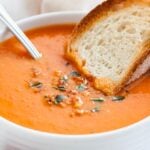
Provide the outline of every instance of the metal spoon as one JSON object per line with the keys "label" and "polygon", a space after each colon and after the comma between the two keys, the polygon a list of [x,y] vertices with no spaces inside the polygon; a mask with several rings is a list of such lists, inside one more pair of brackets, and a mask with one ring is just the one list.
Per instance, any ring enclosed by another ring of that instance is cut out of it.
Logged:
{"label": "metal spoon", "polygon": [[17,25],[9,15],[3,6],[0,3],[0,19],[10,30],[17,38],[24,46],[28,51],[34,59],[38,59],[42,57],[42,55],[35,47],[23,32]]}

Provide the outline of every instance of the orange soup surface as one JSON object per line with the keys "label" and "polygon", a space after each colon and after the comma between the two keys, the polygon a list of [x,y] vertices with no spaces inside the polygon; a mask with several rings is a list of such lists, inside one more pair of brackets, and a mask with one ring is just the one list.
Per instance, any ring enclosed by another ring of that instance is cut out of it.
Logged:
{"label": "orange soup surface", "polygon": [[71,134],[82,134],[97,133],[117,129],[134,123],[150,115],[150,73],[148,73],[129,87],[127,87],[119,94],[113,97],[104,95],[99,91],[94,90],[92,87],[92,82],[88,80],[78,72],[72,64],[65,59],[64,55],[64,51],[66,43],[69,39],[74,26],[74,25],[57,25],[55,26],[50,26],[36,29],[26,32],[27,35],[43,55],[41,59],[37,61],[33,60],[26,51],[24,47],[14,38],[12,38],[0,44],[0,115],[5,118],[11,121],[26,127],[38,130],[52,133]]}

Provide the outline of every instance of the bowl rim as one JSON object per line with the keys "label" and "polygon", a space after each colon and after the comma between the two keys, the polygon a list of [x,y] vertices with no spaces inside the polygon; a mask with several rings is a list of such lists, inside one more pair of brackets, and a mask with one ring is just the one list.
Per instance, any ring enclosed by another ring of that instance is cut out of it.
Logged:
{"label": "bowl rim", "polygon": [[[60,139],[68,139],[66,140],[73,139],[84,139],[97,138],[111,136],[123,133],[123,132],[127,132],[135,128],[136,127],[140,126],[145,124],[145,123],[150,121],[150,116],[148,116],[143,119],[139,121],[124,127],[117,129],[109,131],[97,133],[89,134],[75,134],[77,135],[67,134],[51,133],[43,131],[41,131],[26,127],[10,121],[5,118],[0,116],[0,121],[1,121],[9,127],[13,129],[13,128],[21,132],[25,135],[25,134],[27,135],[28,134],[43,137],[48,137]],[[56,17],[71,15],[76,15],[83,16],[88,12],[84,11],[62,11],[60,12],[54,12],[41,14],[25,18],[18,21],[17,22],[18,25],[22,25],[27,23],[28,22],[32,22],[36,20],[44,19],[45,18],[57,16]],[[33,28],[29,28],[28,30],[32,29]],[[4,33],[0,33],[1,34],[5,33],[3,32]],[[47,26],[46,24],[45,26]]]}

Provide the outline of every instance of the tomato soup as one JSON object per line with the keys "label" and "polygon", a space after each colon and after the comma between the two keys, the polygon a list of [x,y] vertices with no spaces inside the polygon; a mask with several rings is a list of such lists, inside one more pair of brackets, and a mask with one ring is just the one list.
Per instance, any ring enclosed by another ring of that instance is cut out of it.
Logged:
{"label": "tomato soup", "polygon": [[88,134],[108,131],[120,128],[134,123],[141,120],[150,115],[150,73],[148,73],[130,86],[125,88],[122,92],[115,96],[106,96],[92,88],[92,82],[80,74],[76,69],[64,56],[64,51],[66,43],[69,39],[74,26],[74,25],[57,25],[55,26],[50,26],[36,29],[26,32],[27,35],[43,55],[41,59],[37,61],[33,60],[26,51],[24,47],[14,38],[12,38],[0,44],[0,115],[5,118],[20,125],[37,130],[53,133],[68,134]]}

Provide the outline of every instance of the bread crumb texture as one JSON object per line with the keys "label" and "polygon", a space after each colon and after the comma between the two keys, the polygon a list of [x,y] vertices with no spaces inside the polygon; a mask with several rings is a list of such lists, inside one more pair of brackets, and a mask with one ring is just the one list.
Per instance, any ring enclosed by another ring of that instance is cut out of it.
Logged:
{"label": "bread crumb texture", "polygon": [[[77,55],[79,56],[81,60],[85,60],[84,67],[96,80],[95,84],[97,88],[103,89],[104,92],[109,93],[114,93],[118,88],[118,91],[120,87],[115,87],[122,84],[125,79],[129,74],[133,68],[136,69],[132,65],[141,59],[140,57],[143,57],[144,53],[149,53],[147,49],[150,48],[150,0],[147,5],[136,3],[130,6],[114,11],[108,9],[107,13],[103,16],[96,17],[96,20],[89,25],[84,25],[89,27],[80,34],[75,31],[73,37],[70,49],[76,51]],[[80,31],[83,26],[85,19],[80,23],[82,24],[76,29]],[[98,14],[101,13],[101,8],[100,11],[96,10]],[[101,80],[106,81],[107,78],[106,84]],[[90,23],[90,19],[88,17],[89,21]],[[106,90],[104,90],[104,86]]]}

